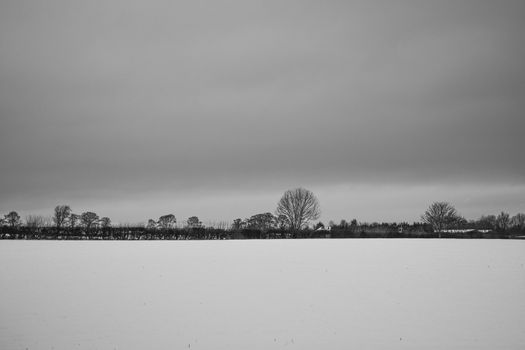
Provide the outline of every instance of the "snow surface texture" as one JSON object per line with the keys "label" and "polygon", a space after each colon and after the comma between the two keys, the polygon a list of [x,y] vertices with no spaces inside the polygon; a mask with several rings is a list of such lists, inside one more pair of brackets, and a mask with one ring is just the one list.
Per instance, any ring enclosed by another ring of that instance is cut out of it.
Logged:
{"label": "snow surface texture", "polygon": [[280,349],[525,349],[525,241],[479,240],[329,240],[317,240],[97,242],[61,241],[0,241],[0,349]]}

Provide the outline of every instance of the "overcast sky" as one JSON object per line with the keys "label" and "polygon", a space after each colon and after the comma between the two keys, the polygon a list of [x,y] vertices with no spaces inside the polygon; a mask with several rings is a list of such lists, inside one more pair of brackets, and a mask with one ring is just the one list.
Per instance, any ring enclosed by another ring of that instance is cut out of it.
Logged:
{"label": "overcast sky", "polygon": [[273,210],[284,190],[300,186],[313,190],[320,200],[324,221],[356,218],[360,221],[415,221],[433,200],[451,201],[467,219],[498,211],[525,212],[525,1],[513,1],[389,1],[170,1],[40,1],[2,0],[0,6],[0,214],[16,209],[21,214],[50,214],[56,204],[70,204],[74,212],[94,211],[117,222],[140,222],[172,212],[179,221],[196,214],[204,221],[231,220]]}

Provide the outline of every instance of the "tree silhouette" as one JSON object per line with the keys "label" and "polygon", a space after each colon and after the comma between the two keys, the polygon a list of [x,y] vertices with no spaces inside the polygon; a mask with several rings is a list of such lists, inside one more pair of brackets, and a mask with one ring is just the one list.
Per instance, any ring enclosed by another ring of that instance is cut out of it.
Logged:
{"label": "tree silhouette", "polygon": [[174,215],[172,214],[168,214],[160,217],[158,221],[158,225],[159,225],[161,229],[166,229],[173,228],[176,223],[176,219]]}
{"label": "tree silhouette", "polygon": [[147,229],[155,229],[157,226],[157,222],[155,220],[151,219],[149,219],[146,226]]}
{"label": "tree silhouette", "polygon": [[14,228],[15,227],[19,226],[21,223],[19,214],[15,211],[11,211],[11,212],[5,215],[4,214],[5,221],[9,226]]}
{"label": "tree silhouette", "polygon": [[243,220],[239,218],[238,218],[233,221],[232,228],[234,230],[239,230],[243,228],[244,224]]}
{"label": "tree silhouette", "polygon": [[54,210],[53,222],[55,223],[57,231],[57,234],[59,234],[61,229],[69,218],[71,214],[71,208],[67,205],[57,205]]}
{"label": "tree silhouette", "polygon": [[496,224],[498,231],[503,232],[507,231],[510,225],[510,216],[509,214],[505,212],[501,212],[497,217],[496,220]]}
{"label": "tree silhouette", "polygon": [[511,225],[516,229],[520,231],[521,231],[525,229],[525,214],[523,213],[519,213],[512,217],[511,221]]}
{"label": "tree silhouette", "polygon": [[100,220],[101,227],[105,229],[111,227],[111,219],[108,217],[102,217]]}
{"label": "tree silhouette", "polygon": [[431,225],[434,231],[439,233],[439,237],[441,238],[441,232],[445,229],[453,225],[461,218],[458,214],[456,210],[452,205],[447,202],[433,202],[426,211],[421,217],[423,222]]}
{"label": "tree silhouette", "polygon": [[262,231],[266,231],[275,227],[276,225],[276,217],[272,214],[268,212],[267,213],[263,213],[254,215],[250,217],[247,221],[247,227],[249,228],[258,229]]}
{"label": "tree silhouette", "polygon": [[298,230],[303,228],[307,225],[309,221],[318,219],[320,216],[320,208],[318,200],[312,192],[303,188],[297,188],[295,189],[286,191],[280,200],[277,207],[276,214],[278,217],[282,215],[286,220],[291,230]]}
{"label": "tree silhouette", "polygon": [[85,212],[81,214],[81,221],[85,227],[86,228],[86,232],[89,232],[90,229],[93,225],[94,224],[98,222],[99,218],[99,217],[96,213],[90,212]]}
{"label": "tree silhouette", "polygon": [[187,226],[190,228],[198,228],[202,227],[202,223],[201,222],[197,216],[193,216],[187,219]]}
{"label": "tree silhouette", "polygon": [[71,213],[69,219],[69,225],[70,229],[74,229],[76,226],[76,224],[80,221],[81,217],[81,216],[77,214]]}

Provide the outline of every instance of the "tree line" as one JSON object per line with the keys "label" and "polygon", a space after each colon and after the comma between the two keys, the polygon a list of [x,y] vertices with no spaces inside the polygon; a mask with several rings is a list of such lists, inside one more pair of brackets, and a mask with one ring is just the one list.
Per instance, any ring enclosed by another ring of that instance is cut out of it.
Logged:
{"label": "tree line", "polygon": [[342,220],[337,224],[331,221],[326,226],[321,222],[314,223],[320,216],[320,207],[318,199],[312,192],[303,188],[298,188],[284,192],[274,213],[268,212],[256,214],[244,219],[237,218],[229,225],[204,225],[197,216],[192,216],[182,223],[178,223],[174,214],[165,214],[156,219],[149,219],[145,225],[113,225],[109,217],[100,217],[96,213],[88,211],[75,215],[69,205],[57,205],[50,218],[37,215],[27,215],[24,223],[16,211],[11,211],[0,218],[0,238],[7,239],[139,239],[172,239],[177,240],[200,239],[255,239],[298,238],[356,238],[375,237],[379,238],[402,237],[497,238],[519,237],[525,234],[525,214],[519,213],[511,217],[508,213],[502,212],[497,215],[484,215],[476,220],[468,220],[461,216],[453,205],[447,202],[433,202],[421,216],[421,222],[407,223],[359,223],[355,218],[349,222]]}

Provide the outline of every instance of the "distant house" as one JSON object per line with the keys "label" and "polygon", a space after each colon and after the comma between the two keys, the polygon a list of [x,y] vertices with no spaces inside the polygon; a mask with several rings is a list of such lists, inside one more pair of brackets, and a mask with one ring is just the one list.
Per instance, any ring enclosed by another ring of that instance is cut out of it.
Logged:
{"label": "distant house", "polygon": [[330,234],[331,228],[331,226],[326,227],[328,228],[322,227],[320,227],[315,230],[317,232],[318,232],[321,236],[324,232],[325,238],[331,238],[331,232]]}
{"label": "distant house", "polygon": [[491,231],[492,230],[484,229],[444,229],[446,230],[442,230],[439,232],[448,233],[474,233],[472,232],[487,233]]}

